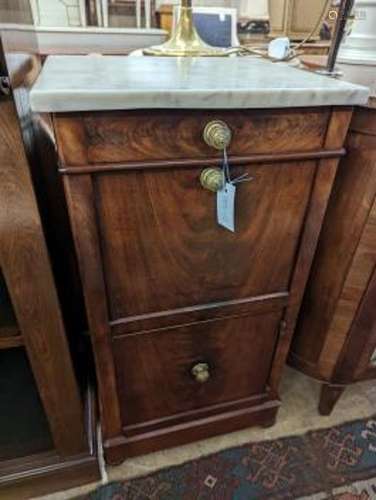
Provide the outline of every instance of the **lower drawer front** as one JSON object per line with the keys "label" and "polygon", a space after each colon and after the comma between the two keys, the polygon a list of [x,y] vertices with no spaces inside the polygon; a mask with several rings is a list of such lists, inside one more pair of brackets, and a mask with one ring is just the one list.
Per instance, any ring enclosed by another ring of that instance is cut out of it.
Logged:
{"label": "lower drawer front", "polygon": [[124,427],[154,420],[163,419],[180,413],[217,405],[219,413],[221,404],[264,393],[269,374],[273,356],[281,311],[261,315],[208,321],[161,331],[136,334],[114,339],[114,353],[117,376],[118,390]]}

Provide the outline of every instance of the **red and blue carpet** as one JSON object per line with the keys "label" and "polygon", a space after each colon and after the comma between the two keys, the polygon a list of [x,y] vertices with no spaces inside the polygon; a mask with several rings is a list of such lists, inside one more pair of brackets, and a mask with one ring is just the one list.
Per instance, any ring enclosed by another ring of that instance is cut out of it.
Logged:
{"label": "red and blue carpet", "polygon": [[115,482],[99,488],[81,499],[90,500],[257,500],[269,499],[278,500],[297,499],[322,500],[326,499],[345,500],[376,500],[376,417],[348,423],[332,428],[309,432],[305,435],[288,437],[270,441],[251,443],[244,446],[229,449],[173,467],[167,468],[146,476],[122,482]]}

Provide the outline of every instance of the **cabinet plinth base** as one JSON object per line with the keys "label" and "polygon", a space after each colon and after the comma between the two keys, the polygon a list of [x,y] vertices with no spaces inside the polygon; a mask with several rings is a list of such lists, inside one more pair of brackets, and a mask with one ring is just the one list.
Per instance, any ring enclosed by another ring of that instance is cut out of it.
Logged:
{"label": "cabinet plinth base", "polygon": [[127,458],[150,453],[163,449],[182,445],[223,434],[241,430],[252,426],[270,427],[275,423],[278,410],[281,402],[277,399],[253,407],[225,413],[173,426],[167,428],[145,433],[130,437],[123,435],[104,441],[104,450],[106,462],[111,465],[118,465]]}

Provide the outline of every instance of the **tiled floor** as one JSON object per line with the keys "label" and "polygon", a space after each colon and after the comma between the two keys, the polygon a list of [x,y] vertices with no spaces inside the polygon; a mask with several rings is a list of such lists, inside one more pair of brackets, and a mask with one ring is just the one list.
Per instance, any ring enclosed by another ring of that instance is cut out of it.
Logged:
{"label": "tiled floor", "polygon": [[[120,480],[146,474],[160,468],[177,464],[227,448],[244,444],[250,441],[256,441],[303,433],[309,430],[332,426],[351,420],[369,416],[376,413],[376,385],[374,381],[354,385],[348,388],[330,417],[323,417],[318,414],[317,408],[320,386],[317,382],[310,379],[291,369],[286,369],[281,389],[281,395],[283,403],[278,416],[277,423],[272,428],[266,429],[255,428],[214,438],[188,445],[131,459],[116,467],[107,467],[104,476],[104,481]],[[98,485],[93,484],[41,497],[40,500],[66,500],[93,490]]]}

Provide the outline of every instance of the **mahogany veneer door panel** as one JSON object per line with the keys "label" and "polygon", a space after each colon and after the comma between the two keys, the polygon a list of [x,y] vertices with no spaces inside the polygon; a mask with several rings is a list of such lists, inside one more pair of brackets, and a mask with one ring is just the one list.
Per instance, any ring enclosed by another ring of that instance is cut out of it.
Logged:
{"label": "mahogany veneer door panel", "polygon": [[[128,425],[157,419],[217,404],[236,401],[265,393],[276,341],[281,311],[253,316],[206,321],[187,326],[166,329],[158,333],[153,332],[129,335],[114,340],[114,353],[118,382],[122,418],[126,431]],[[209,365],[210,379],[204,384],[197,382],[191,374],[192,367],[202,361]]]}
{"label": "mahogany veneer door panel", "polygon": [[238,299],[250,299],[257,296],[287,291],[316,162],[293,162],[280,164],[256,165],[232,169],[233,177],[248,171],[253,180],[237,186],[236,232],[232,233],[219,226],[216,220],[216,195],[202,188],[199,181],[201,168],[173,168],[166,170],[146,170],[96,175],[94,185],[97,213],[111,320],[117,322],[124,318],[137,320],[137,316],[164,312],[171,315],[182,308]]}

